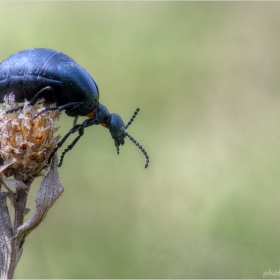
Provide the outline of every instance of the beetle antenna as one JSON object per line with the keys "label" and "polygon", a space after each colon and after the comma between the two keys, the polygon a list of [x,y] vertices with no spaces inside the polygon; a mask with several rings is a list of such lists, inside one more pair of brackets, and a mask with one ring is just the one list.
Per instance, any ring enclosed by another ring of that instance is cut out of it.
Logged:
{"label": "beetle antenna", "polygon": [[[131,136],[126,132],[124,132],[124,135],[128,137],[142,152],[144,155],[146,159],[145,169],[146,167],[147,169],[149,162],[149,157],[145,149]],[[134,113],[134,116],[136,116],[137,112],[135,115]],[[139,110],[134,111],[136,112],[136,111],[138,112]]]}
{"label": "beetle antenna", "polygon": [[125,127],[126,130],[131,124],[137,115],[140,110],[140,108],[137,108],[134,113],[133,115]]}

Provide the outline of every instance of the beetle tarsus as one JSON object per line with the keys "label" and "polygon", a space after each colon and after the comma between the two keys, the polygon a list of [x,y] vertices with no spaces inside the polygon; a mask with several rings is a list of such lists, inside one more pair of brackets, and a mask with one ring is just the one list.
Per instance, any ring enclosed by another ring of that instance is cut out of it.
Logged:
{"label": "beetle tarsus", "polygon": [[20,105],[22,106],[19,106],[15,108],[8,110],[4,113],[9,114],[11,114],[9,113],[15,112],[19,110],[24,108],[24,105]]}

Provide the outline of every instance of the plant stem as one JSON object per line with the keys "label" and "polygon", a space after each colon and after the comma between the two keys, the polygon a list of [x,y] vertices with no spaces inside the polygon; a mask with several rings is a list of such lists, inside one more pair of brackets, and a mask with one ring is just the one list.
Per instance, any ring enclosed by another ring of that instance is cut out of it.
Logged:
{"label": "plant stem", "polygon": [[[25,211],[29,187],[30,189],[31,182],[25,183],[26,188],[17,187],[15,193],[4,192],[0,192],[0,239],[1,243],[0,254],[0,273],[1,279],[9,279],[13,278],[14,272],[17,264],[21,256],[23,248],[22,246],[25,240],[25,235],[16,236],[18,227],[23,224],[24,220]],[[14,221],[12,225],[6,200],[8,196],[10,198],[15,209],[14,216]]]}
{"label": "plant stem", "polygon": [[[24,217],[28,212],[29,210],[26,206],[27,198],[33,178],[26,182],[19,173],[15,173],[14,176],[15,180],[4,180],[0,176],[0,257],[0,275],[1,279],[12,279],[14,274],[15,269],[19,261],[22,254],[25,239],[34,229],[38,227],[45,218],[49,210],[63,192],[64,188],[59,178],[57,163],[57,154],[55,154],[52,160],[49,171],[42,181],[40,187],[37,192],[35,200],[36,204],[33,215],[24,223]],[[9,210],[7,206],[7,197],[10,201],[15,210],[14,215],[13,225],[10,218]],[[15,191],[13,191],[6,185],[6,181],[15,186]],[[6,191],[1,191],[1,184],[5,187]]]}

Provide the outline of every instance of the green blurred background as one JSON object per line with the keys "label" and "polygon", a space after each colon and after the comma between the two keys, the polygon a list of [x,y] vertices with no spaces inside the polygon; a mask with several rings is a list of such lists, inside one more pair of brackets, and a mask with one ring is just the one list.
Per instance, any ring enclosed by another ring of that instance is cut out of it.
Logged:
{"label": "green blurred background", "polygon": [[[0,2],[1,61],[13,53],[27,48],[44,47],[60,50],[74,59],[92,74],[100,89],[100,101],[112,112],[119,113],[126,123],[137,106],[142,109],[128,132],[147,149],[151,160],[149,168],[144,170],[145,159],[139,150],[128,140],[118,156],[109,132],[101,126],[89,128],[74,150],[67,154],[59,174],[66,190],[50,211],[44,222],[26,240],[23,254],[15,274],[15,278],[262,278],[265,271],[279,271],[280,216],[280,140],[280,78],[280,3],[250,2],[69,2]],[[72,120],[63,113],[59,123],[62,136],[71,126]],[[41,178],[33,185],[28,204],[34,208],[34,200]]]}

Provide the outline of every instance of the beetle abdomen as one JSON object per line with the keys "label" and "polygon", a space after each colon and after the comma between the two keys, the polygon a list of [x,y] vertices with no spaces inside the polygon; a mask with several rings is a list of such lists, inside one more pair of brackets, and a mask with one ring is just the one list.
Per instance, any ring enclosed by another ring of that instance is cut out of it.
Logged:
{"label": "beetle abdomen", "polygon": [[[25,50],[12,55],[3,61],[0,65],[0,102],[3,102],[4,96],[12,92],[15,94],[17,102],[23,102],[25,99],[30,100],[34,95],[37,92],[42,88],[46,86],[52,86],[59,94],[61,83],[59,73],[56,67],[62,62],[74,62],[74,60],[60,52],[48,49],[33,49],[29,50]],[[50,99],[45,101],[51,101]]]}

